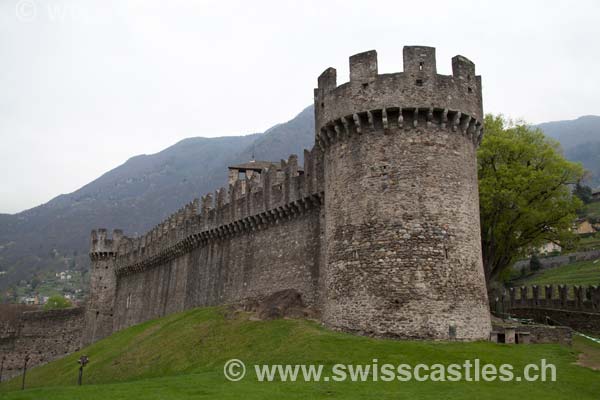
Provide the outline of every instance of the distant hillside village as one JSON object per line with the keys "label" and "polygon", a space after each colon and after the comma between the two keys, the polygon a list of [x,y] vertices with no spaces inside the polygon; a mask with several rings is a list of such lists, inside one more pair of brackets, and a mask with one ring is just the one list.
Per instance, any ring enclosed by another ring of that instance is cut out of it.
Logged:
{"label": "distant hillside village", "polygon": [[[591,195],[588,201],[583,199],[586,204],[579,214],[579,218],[574,222],[573,231],[579,236],[579,240],[574,250],[581,251],[597,250],[600,249],[600,188],[590,190]],[[537,253],[542,256],[555,255],[559,254],[563,252],[563,248],[559,243],[549,242],[544,244],[537,249]]]}
{"label": "distant hillside village", "polygon": [[[38,275],[30,281],[23,280],[11,290],[10,295],[13,303],[17,303],[29,305],[40,306],[46,305],[49,299],[54,296],[59,296],[64,298],[74,305],[82,304],[84,299],[87,294],[86,288],[89,281],[86,272],[79,270],[73,270],[67,269],[59,272],[49,272]],[[0,271],[1,276],[5,271]]]}

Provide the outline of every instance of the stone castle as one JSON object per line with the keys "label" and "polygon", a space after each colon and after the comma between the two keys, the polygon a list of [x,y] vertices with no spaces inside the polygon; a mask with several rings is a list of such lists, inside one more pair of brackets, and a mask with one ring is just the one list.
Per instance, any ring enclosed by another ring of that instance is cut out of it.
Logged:
{"label": "stone castle", "polygon": [[451,340],[488,340],[491,324],[481,256],[476,154],[483,132],[481,77],[476,75],[474,63],[459,55],[452,59],[452,75],[437,75],[434,47],[408,46],[403,49],[404,72],[378,75],[377,53],[373,50],[350,57],[350,81],[338,86],[335,69],[329,68],[318,77],[318,86],[314,91],[315,147],[304,153],[304,167],[299,167],[297,155],[279,163],[257,161],[230,167],[229,186],[191,202],[142,237],[130,238],[115,230],[110,239],[104,229],[92,232],[90,256],[92,260],[91,287],[84,325],[83,344],[90,343],[128,326],[193,307],[234,303],[263,298],[279,291],[292,289],[300,293],[305,304],[316,310],[323,324],[335,329],[382,337]]}

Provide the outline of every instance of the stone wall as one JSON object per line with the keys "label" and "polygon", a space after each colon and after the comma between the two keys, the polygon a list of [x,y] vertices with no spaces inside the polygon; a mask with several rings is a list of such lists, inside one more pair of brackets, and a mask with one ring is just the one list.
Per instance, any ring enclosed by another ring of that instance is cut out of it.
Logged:
{"label": "stone wall", "polygon": [[320,257],[320,206],[309,211],[260,230],[212,241],[142,273],[122,275],[119,279],[116,295],[114,329],[118,330],[136,323],[193,307],[232,303],[247,299],[258,298],[279,290],[294,289],[301,293],[304,303],[314,306],[318,300],[319,261]]}
{"label": "stone wall", "polygon": [[437,75],[434,48],[418,46],[404,47],[404,73],[378,75],[375,51],[350,57],[350,82],[337,86],[335,69],[329,68],[319,78],[315,94],[316,146],[304,153],[305,167],[300,169],[294,154],[278,168],[267,166],[244,181],[232,180],[229,187],[193,201],[140,238],[129,238],[116,231],[110,239],[103,230],[91,234],[92,294],[87,309],[85,343],[100,339],[112,331],[153,318],[192,307],[235,302],[269,295],[277,291],[293,289],[302,294],[304,302],[322,312],[322,320],[331,327],[371,335],[411,338],[473,340],[487,338],[491,327],[481,256],[476,163],[476,149],[482,137],[481,78],[475,74],[475,65],[460,55],[452,59],[452,76]]}
{"label": "stone wall", "polygon": [[573,330],[571,328],[564,326],[553,326],[542,324],[519,324],[512,320],[508,321],[498,322],[493,323],[493,331],[491,339],[495,342],[498,340],[498,333],[502,333],[506,334],[508,330],[513,330],[517,333],[524,333],[529,334],[527,339],[530,344],[559,344],[571,347]]}
{"label": "stone wall", "polygon": [[600,314],[596,313],[540,308],[516,308],[511,310],[511,314],[519,318],[528,318],[540,323],[546,323],[564,326],[571,328],[576,331],[592,335],[600,335]]}
{"label": "stone wall", "polygon": [[532,344],[559,344],[568,346],[572,345],[572,329],[566,326],[557,326],[535,325],[519,325],[516,330],[518,332],[530,332],[530,340]]}
{"label": "stone wall", "polygon": [[116,229],[110,239],[103,229],[92,232],[90,257],[92,258],[91,295],[87,306],[85,344],[101,339],[117,329],[152,318],[192,307],[236,301],[242,297],[268,295],[275,289],[290,289],[292,282],[308,304],[314,303],[319,268],[322,189],[322,168],[319,150],[304,151],[305,166],[300,170],[295,154],[280,162],[280,168],[266,168],[243,182],[237,180],[227,189],[223,188],[191,202],[142,237],[129,238]]}
{"label": "stone wall", "polygon": [[326,253],[323,319],[330,327],[373,335],[406,338],[449,339],[467,340],[488,338],[491,327],[481,255],[476,159],[476,149],[480,139],[482,116],[480,82],[473,64],[462,56],[453,58],[453,76],[437,75],[434,49],[426,47],[404,47],[404,73],[378,75],[377,54],[373,51],[350,57],[350,82],[337,86],[335,70],[330,68],[321,75],[315,97],[317,143],[324,152],[325,186]]}
{"label": "stone wall", "polygon": [[596,335],[600,334],[600,286],[588,286],[550,285],[540,286],[534,285],[530,287],[526,286],[510,289],[494,298],[491,304],[491,308],[500,315],[508,315],[530,319],[540,323],[547,323],[567,326],[575,330]]}
{"label": "stone wall", "polygon": [[79,350],[83,329],[85,312],[83,308],[69,308],[64,309],[45,311],[29,311],[21,313],[18,318],[10,322],[4,320],[0,334],[0,355],[6,357],[3,374],[3,380],[21,374],[25,357],[29,354],[28,368],[48,362]]}
{"label": "stone wall", "polygon": [[499,312],[505,311],[508,312],[513,309],[518,308],[536,308],[559,309],[569,311],[582,311],[600,314],[600,286],[590,286],[586,287],[578,285],[547,285],[543,286],[533,285],[531,286],[522,286],[518,288],[511,288],[496,296],[492,302],[492,308]]}
{"label": "stone wall", "polygon": [[[112,328],[114,312],[114,300],[117,281],[114,268],[114,260],[117,253],[111,250],[112,240],[106,239],[106,230],[99,230],[97,238],[91,238],[97,242],[97,246],[91,254],[92,261],[90,275],[90,286],[87,309],[85,319],[85,331],[83,337],[83,345],[87,345],[112,333]],[[114,231],[113,237],[116,244],[122,237],[121,231]]]}

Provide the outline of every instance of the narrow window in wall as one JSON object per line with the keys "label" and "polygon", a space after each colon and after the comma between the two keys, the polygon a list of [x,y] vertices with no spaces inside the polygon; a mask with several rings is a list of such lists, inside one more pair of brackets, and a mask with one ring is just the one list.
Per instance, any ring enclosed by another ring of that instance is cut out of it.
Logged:
{"label": "narrow window in wall", "polygon": [[419,70],[422,71],[423,69],[423,62],[420,62],[419,65]]}

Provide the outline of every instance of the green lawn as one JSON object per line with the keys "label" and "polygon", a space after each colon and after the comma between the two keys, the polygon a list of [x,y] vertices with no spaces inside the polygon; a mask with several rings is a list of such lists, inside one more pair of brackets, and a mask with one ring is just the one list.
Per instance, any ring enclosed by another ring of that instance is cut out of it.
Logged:
{"label": "green lawn", "polygon": [[[547,400],[572,398],[583,399],[597,399],[600,392],[600,372],[576,365],[579,345],[584,344],[592,362],[600,358],[600,345],[578,339],[573,348],[556,345],[511,346],[486,342],[458,343],[381,340],[329,331],[315,322],[302,320],[253,321],[246,313],[230,314],[219,308],[205,308],[192,310],[145,323],[120,332],[77,353],[28,372],[27,378],[28,390],[20,391],[20,378],[0,385],[0,399],[128,399],[326,399],[474,399],[543,398]],[[545,359],[557,366],[558,382],[416,382],[332,382],[310,383],[275,382],[271,383],[257,382],[252,368],[253,364],[361,364],[371,364],[375,357],[380,364],[458,363],[479,358],[482,363],[513,363],[517,372],[526,365]],[[248,367],[248,375],[241,382],[228,382],[222,372],[225,361],[232,358],[242,359]],[[74,386],[77,374],[77,359],[82,353],[90,356],[90,363],[85,370],[83,387]]]}
{"label": "green lawn", "polygon": [[590,286],[591,285],[600,285],[600,259],[593,261],[589,261],[579,262],[549,269],[542,270],[526,278],[519,280],[513,284],[514,286],[527,285],[546,285],[551,284],[556,285],[561,284]]}

